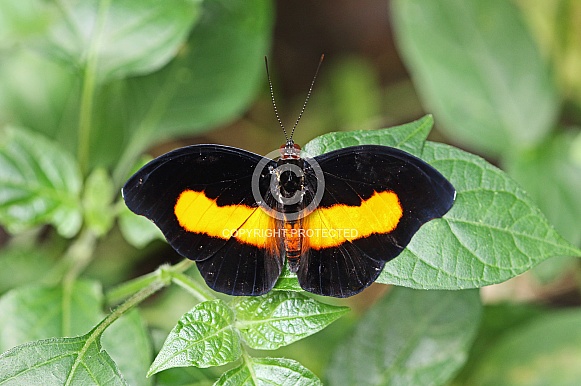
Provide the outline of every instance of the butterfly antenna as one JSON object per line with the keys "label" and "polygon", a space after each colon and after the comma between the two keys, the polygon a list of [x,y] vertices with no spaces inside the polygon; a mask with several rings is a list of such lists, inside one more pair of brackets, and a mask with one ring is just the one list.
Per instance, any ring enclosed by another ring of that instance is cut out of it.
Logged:
{"label": "butterfly antenna", "polygon": [[265,62],[268,81],[270,90],[271,98],[275,115],[279,124],[282,129],[287,143],[289,142],[289,137],[285,128],[280,118],[277,108],[274,95],[273,88],[269,71],[269,70],[267,58],[265,55]]}
{"label": "butterfly antenna", "polygon": [[[291,142],[294,134],[294,132],[306,108],[306,106],[310,98],[319,70],[324,59],[324,54],[322,54],[313,78],[309,89],[304,103],[299,115],[291,131],[290,138]],[[287,141],[288,143],[288,138]]]}

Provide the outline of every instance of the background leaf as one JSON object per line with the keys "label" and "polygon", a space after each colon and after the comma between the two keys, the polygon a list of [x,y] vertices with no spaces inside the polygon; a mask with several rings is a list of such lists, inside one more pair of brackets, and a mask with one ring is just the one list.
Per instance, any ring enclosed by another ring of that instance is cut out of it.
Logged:
{"label": "background leaf", "polygon": [[143,216],[138,216],[131,212],[123,203],[123,208],[122,208],[118,218],[120,230],[124,238],[128,243],[137,248],[142,248],[149,244],[152,241],[158,239],[165,240],[162,233],[156,225]]}
{"label": "background leaf", "polygon": [[366,130],[343,132],[335,132],[322,135],[307,143],[304,148],[305,153],[311,156],[314,156],[342,148],[352,146],[370,144],[374,144],[395,147],[408,152],[417,156],[421,155],[422,150],[425,141],[434,124],[433,116],[427,115],[417,120],[409,123],[380,130]]}
{"label": "background leaf", "polygon": [[55,337],[82,335],[96,325],[102,318],[102,294],[100,284],[90,281],[77,281],[69,289],[62,285],[53,287],[36,285],[18,288],[7,293],[0,299],[0,351],[4,351],[15,346],[26,342]]}
{"label": "background leaf", "polygon": [[294,342],[319,331],[350,310],[349,308],[329,305],[296,292],[273,291],[263,296],[257,297],[246,297],[234,303],[236,315],[236,327],[240,332],[245,342],[251,347],[256,349],[273,350],[279,347],[288,345]]}
{"label": "background leaf", "polygon": [[251,385],[260,386],[267,385],[290,386],[322,386],[321,382],[314,374],[297,362],[293,360],[280,358],[248,358],[248,361],[238,367],[228,371],[222,375],[215,384],[217,386]]}
{"label": "background leaf", "polygon": [[0,385],[41,385],[52,386],[73,385],[126,386],[127,384],[109,355],[101,349],[97,339],[88,343],[87,336],[71,338],[56,338],[28,343],[14,348],[0,355]]}
{"label": "background leaf", "polygon": [[[7,293],[0,299],[0,351],[4,351],[15,346],[32,341],[55,337],[81,335],[93,328],[104,316],[102,311],[103,297],[100,285],[93,281],[77,281],[70,287],[62,285],[53,287],[36,285],[18,288]],[[145,375],[152,359],[151,346],[147,330],[137,311],[133,311],[118,320],[103,333],[103,346],[119,365],[119,369],[131,384],[148,385]],[[45,350],[44,344],[39,344],[40,350]],[[13,355],[25,355],[17,352]]]}
{"label": "background leaf", "polygon": [[143,386],[150,385],[154,382],[152,378],[145,378],[153,357],[151,340],[148,330],[143,320],[137,310],[132,310],[119,319],[104,332],[101,341],[103,348],[108,352],[115,362],[121,373],[129,385],[138,385]]}
{"label": "background leaf", "polygon": [[80,172],[74,159],[56,144],[37,134],[33,134],[22,129],[6,128],[2,132],[3,139],[0,145],[0,183],[2,190],[0,197],[0,224],[4,225],[12,232],[20,232],[30,227],[47,223],[53,224],[62,236],[71,237],[77,233],[81,225],[81,215],[79,197],[81,186]]}
{"label": "background leaf", "polygon": [[256,93],[258,85],[265,81],[263,61],[270,39],[272,6],[269,0],[254,0],[233,3],[225,0],[213,0],[203,2],[203,16],[192,32],[183,53],[161,71],[149,76],[136,78],[129,81],[129,93],[140,110],[137,115],[148,117],[147,111],[153,106],[164,108],[156,125],[157,130],[152,130],[150,134],[157,139],[196,131],[227,122],[246,108]]}
{"label": "background leaf", "polygon": [[38,48],[57,61],[64,61],[74,68],[84,69],[89,61],[96,60],[96,76],[101,81],[124,76],[150,72],[159,68],[173,57],[185,39],[191,27],[199,17],[201,1],[171,0],[161,2],[154,0],[122,0],[112,1],[90,0],[81,2],[68,0],[50,4],[44,11],[53,15],[47,34],[47,42]]}
{"label": "background leaf", "polygon": [[222,365],[236,360],[241,354],[239,336],[232,326],[234,319],[234,315],[231,309],[221,300],[201,302],[190,311],[184,314],[169,334],[162,348],[150,368],[148,376],[169,368],[189,366],[206,367]]}
{"label": "background leaf", "polygon": [[113,210],[111,202],[113,195],[114,185],[105,169],[97,168],[91,172],[86,181],[82,200],[86,225],[97,235],[101,236],[107,233],[111,228],[113,224],[115,212]]}
{"label": "background leaf", "polygon": [[512,330],[511,334],[505,334],[494,347],[480,357],[476,368],[466,383],[473,385],[496,385],[500,384],[513,385],[575,385],[581,376],[581,313],[577,310],[570,310],[539,317],[519,329]]}
{"label": "background leaf", "polygon": [[469,347],[476,333],[480,318],[481,309],[478,291],[422,291],[396,287],[364,316],[355,329],[353,336],[345,341],[337,348],[327,371],[329,385],[412,385],[435,385],[444,384],[466,362]]}
{"label": "background leaf", "polygon": [[48,273],[53,266],[54,262],[47,250],[41,249],[35,246],[27,245],[9,245],[4,247],[0,251],[0,265],[2,268],[0,271],[0,294],[16,287],[34,282]]}
{"label": "background leaf", "polygon": [[408,246],[398,257],[387,264],[377,281],[416,288],[431,289],[451,289],[476,288],[506,280],[524,272],[545,259],[556,256],[580,256],[581,252],[559,236],[533,202],[518,185],[505,174],[479,157],[446,145],[428,142],[421,157],[438,169],[457,189],[457,197],[454,206],[443,218],[430,221],[417,232]]}
{"label": "background leaf", "polygon": [[504,0],[439,0],[426,2],[421,0],[397,0],[390,3],[398,46],[412,76],[415,85],[427,108],[437,116],[444,130],[452,137],[473,148],[492,154],[508,154],[515,148],[527,147],[538,143],[553,126],[559,107],[559,99],[547,67],[514,4]]}

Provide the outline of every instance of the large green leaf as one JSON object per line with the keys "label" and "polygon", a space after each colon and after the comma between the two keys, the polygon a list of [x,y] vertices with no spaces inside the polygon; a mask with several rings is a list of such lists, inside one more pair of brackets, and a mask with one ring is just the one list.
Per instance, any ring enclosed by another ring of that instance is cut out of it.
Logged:
{"label": "large green leaf", "polygon": [[19,232],[30,227],[48,223],[53,224],[61,235],[71,237],[77,233],[81,225],[81,207],[79,197],[81,186],[81,178],[76,161],[56,144],[37,134],[33,134],[25,130],[8,127],[0,131],[3,138],[0,144],[0,183],[2,190],[0,197],[0,223],[12,232]]}
{"label": "large green leaf", "polygon": [[[203,7],[203,17],[193,30],[182,54],[162,70],[149,76],[137,78],[130,82],[130,95],[139,110],[139,116],[147,116],[158,121],[149,133],[158,138],[195,131],[226,122],[246,108],[265,77],[263,62],[263,57],[268,49],[272,24],[272,6],[270,0],[253,0],[242,2],[233,2],[225,0],[206,0]],[[159,116],[152,116],[152,107]]]}
{"label": "large green leaf", "polygon": [[304,148],[305,153],[311,156],[315,156],[345,147],[369,144],[383,145],[388,146],[395,147],[420,157],[426,139],[433,126],[434,122],[432,115],[427,115],[417,120],[403,125],[380,130],[367,130],[343,132],[334,132],[322,135],[307,143]]}
{"label": "large green leaf", "polygon": [[95,110],[97,114],[91,152],[94,163],[113,164],[122,152],[127,153],[114,180],[125,177],[139,153],[154,142],[174,136],[194,133],[206,130],[234,119],[250,105],[264,77],[263,56],[269,49],[273,15],[271,0],[253,0],[241,2],[233,2],[225,0],[208,0],[203,2],[200,18],[178,55],[161,70],[145,75],[106,85],[97,96]]}
{"label": "large green leaf", "polygon": [[[18,288],[6,293],[0,300],[0,352],[27,342],[62,336],[74,336],[84,334],[97,324],[104,316],[102,311],[103,299],[100,285],[95,282],[85,281],[78,281],[69,286],[46,287],[38,285]],[[103,345],[118,364],[126,379],[133,384],[147,384],[145,376],[151,360],[151,349],[147,331],[138,313],[134,311],[119,319],[103,333]],[[39,350],[49,350],[45,354],[62,347],[63,339],[56,339],[57,346],[38,343]],[[21,346],[22,353],[13,352],[13,356],[26,355],[26,346]]]}
{"label": "large green leaf", "polygon": [[150,367],[148,375],[152,375],[168,368],[190,366],[204,367],[219,366],[236,360],[241,354],[240,339],[233,327],[234,314],[230,308],[221,300],[201,302],[183,316],[169,334],[161,350]]}
{"label": "large green leaf", "polygon": [[63,61],[73,68],[94,71],[98,80],[105,81],[114,77],[118,78],[133,74],[148,73],[161,67],[173,57],[187,36],[190,29],[200,15],[201,1],[183,0],[167,0],[162,2],[154,0],[93,0],[81,1],[65,0],[49,4],[48,9],[38,11],[52,14],[50,29],[46,35],[47,41],[39,43],[39,49],[55,59]]}
{"label": "large green leaf", "polygon": [[31,341],[55,337],[80,335],[85,333],[97,324],[102,319],[102,294],[100,286],[94,282],[83,281],[74,283],[71,287],[62,286],[50,287],[37,285],[24,287],[20,287],[5,294],[0,300],[0,351],[4,351],[17,345]]}
{"label": "large green leaf", "polygon": [[310,371],[297,362],[293,360],[281,358],[249,358],[244,363],[237,367],[224,373],[215,384],[215,386],[236,386],[240,385],[251,386],[265,386],[269,385],[286,386],[322,386],[321,381]]}
{"label": "large green leaf", "polygon": [[272,350],[289,344],[315,333],[334,321],[348,311],[347,307],[334,306],[326,304],[296,292],[274,291],[263,296],[257,297],[247,297],[234,303],[236,315],[236,327],[240,332],[245,342],[252,348],[259,349]]}
{"label": "large green leaf", "polygon": [[413,290],[399,287],[394,289],[368,312],[358,324],[352,337],[343,342],[337,349],[327,371],[329,385],[438,385],[446,383],[467,359],[468,350],[478,328],[481,310],[478,291],[427,291]]}
{"label": "large green leaf", "polygon": [[559,108],[559,102],[549,71],[513,3],[505,0],[431,0],[395,0],[391,7],[398,45],[416,86],[428,109],[434,113],[448,134],[474,148],[494,154],[505,154],[517,147],[525,147],[539,142],[553,125]]}
{"label": "large green leaf", "polygon": [[130,385],[138,385],[143,386],[150,385],[154,382],[152,378],[145,378],[153,357],[153,354],[150,336],[146,325],[137,310],[132,310],[112,324],[103,334],[101,341],[103,347],[114,360],[121,373]]}
{"label": "large green leaf", "polygon": [[457,190],[456,202],[450,211],[443,218],[430,221],[421,228],[401,255],[387,264],[377,282],[394,284],[423,289],[451,289],[474,288],[504,281],[525,271],[542,261],[555,256],[580,256],[581,252],[556,233],[538,208],[520,187],[502,171],[476,156],[446,145],[427,142],[421,157],[431,164],[450,180]]}
{"label": "large green leaf", "polygon": [[0,355],[0,385],[5,386],[30,385],[40,385],[53,386],[72,385],[127,386],[126,382],[113,361],[106,351],[102,350],[98,340],[89,339],[89,335],[72,338],[55,338],[27,343],[16,347]]}
{"label": "large green leaf", "polygon": [[27,245],[14,245],[3,246],[0,250],[0,265],[2,268],[0,271],[0,294],[19,286],[42,280],[45,276],[53,267],[54,261],[49,251],[45,248],[38,248],[38,246],[29,244],[27,239]]}
{"label": "large green leaf", "polygon": [[466,384],[477,385],[577,385],[581,376],[581,313],[578,309],[541,316],[519,329],[513,329],[510,334],[506,334],[487,352],[481,355],[473,371]]}
{"label": "large green leaf", "polygon": [[512,176],[525,188],[532,199],[536,202],[559,232],[572,243],[576,245],[581,244],[581,229],[578,225],[581,217],[581,201],[579,193],[581,189],[581,162],[575,160],[575,149],[572,145],[575,141],[575,137],[570,133],[561,133],[549,138],[537,147],[517,154],[505,160],[508,173]]}

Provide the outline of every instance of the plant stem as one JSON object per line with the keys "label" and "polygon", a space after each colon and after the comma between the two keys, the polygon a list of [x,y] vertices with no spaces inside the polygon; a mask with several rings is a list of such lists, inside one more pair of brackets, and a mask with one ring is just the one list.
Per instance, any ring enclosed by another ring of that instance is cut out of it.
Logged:
{"label": "plant stem", "polygon": [[172,282],[181,287],[201,301],[206,301],[216,299],[216,297],[206,290],[190,277],[180,272],[173,273]]}
{"label": "plant stem", "polygon": [[81,96],[79,119],[78,146],[78,158],[80,167],[83,174],[87,173],[89,161],[90,143],[90,136],[93,116],[94,98],[97,80],[98,48],[100,44],[101,33],[103,29],[106,16],[111,0],[102,0],[100,4],[96,23],[88,51],[83,73],[83,82]]}
{"label": "plant stem", "polygon": [[195,262],[185,259],[173,266],[163,265],[153,272],[142,276],[122,284],[114,288],[106,294],[107,304],[113,305],[117,303],[157,281],[161,281],[168,284],[172,282],[186,289],[195,296],[202,301],[207,300],[214,299],[214,297],[202,288],[190,278],[182,273],[192,266]]}

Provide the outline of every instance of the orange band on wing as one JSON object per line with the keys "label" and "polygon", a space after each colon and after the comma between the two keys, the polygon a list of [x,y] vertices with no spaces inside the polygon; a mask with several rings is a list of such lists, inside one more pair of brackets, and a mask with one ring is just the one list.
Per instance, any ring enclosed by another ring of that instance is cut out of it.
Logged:
{"label": "orange band on wing", "polygon": [[218,206],[215,199],[207,198],[204,193],[185,189],[179,196],[174,207],[174,212],[181,227],[189,232],[204,234],[209,236],[224,239],[228,239],[233,236],[239,241],[259,247],[267,247],[274,220],[260,209],[241,205],[234,205]]}
{"label": "orange band on wing", "polygon": [[382,234],[391,232],[396,228],[403,214],[403,209],[396,193],[389,191],[375,192],[372,197],[362,202],[360,206],[351,206],[336,204],[330,207],[317,209],[306,218],[305,225],[305,233],[309,247],[316,249],[335,247],[345,242],[363,238],[375,234]]}

